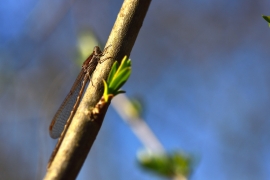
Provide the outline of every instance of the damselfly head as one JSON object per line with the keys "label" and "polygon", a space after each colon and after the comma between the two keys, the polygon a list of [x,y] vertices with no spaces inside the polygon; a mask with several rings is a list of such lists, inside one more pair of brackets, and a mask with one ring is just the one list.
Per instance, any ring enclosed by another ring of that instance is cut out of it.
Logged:
{"label": "damselfly head", "polygon": [[101,55],[102,53],[102,52],[98,46],[95,46],[93,50],[94,55]]}

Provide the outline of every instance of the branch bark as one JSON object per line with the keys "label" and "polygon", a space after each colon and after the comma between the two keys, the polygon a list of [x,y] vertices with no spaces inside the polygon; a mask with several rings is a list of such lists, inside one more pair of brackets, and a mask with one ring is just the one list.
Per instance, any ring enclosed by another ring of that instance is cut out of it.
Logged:
{"label": "branch bark", "polygon": [[61,145],[55,157],[47,171],[44,179],[75,179],[79,172],[92,146],[102,124],[102,122],[106,112],[100,114],[99,121],[90,117],[92,110],[101,98],[103,91],[102,79],[106,79],[112,65],[115,60],[121,60],[125,55],[129,56],[138,34],[141,27],[151,1],[152,0],[125,0],[121,8],[105,47],[112,46],[106,49],[106,54],[100,59],[108,59],[97,66],[97,67],[88,86],[84,96],[72,121],[68,129]]}

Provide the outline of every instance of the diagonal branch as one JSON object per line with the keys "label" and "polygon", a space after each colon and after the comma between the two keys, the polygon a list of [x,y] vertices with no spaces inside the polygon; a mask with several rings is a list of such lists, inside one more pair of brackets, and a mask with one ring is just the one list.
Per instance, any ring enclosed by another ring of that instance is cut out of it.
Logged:
{"label": "diagonal branch", "polygon": [[88,87],[82,100],[59,149],[47,172],[44,179],[75,179],[79,172],[92,146],[101,126],[105,113],[101,113],[98,121],[90,118],[91,112],[101,97],[103,92],[103,86],[102,79],[106,79],[114,60],[121,60],[125,55],[129,56],[138,34],[141,27],[151,1],[152,0],[125,0],[122,6],[105,47],[111,46],[106,50],[106,54],[100,59],[107,59],[103,63],[99,64],[92,76],[91,82]]}

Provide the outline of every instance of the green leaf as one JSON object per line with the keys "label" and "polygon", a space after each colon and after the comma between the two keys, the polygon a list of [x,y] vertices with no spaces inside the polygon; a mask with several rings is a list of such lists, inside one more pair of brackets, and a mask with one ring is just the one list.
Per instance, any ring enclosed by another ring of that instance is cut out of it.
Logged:
{"label": "green leaf", "polygon": [[117,70],[119,66],[119,63],[116,61],[115,61],[110,71],[107,81],[108,84],[110,84],[110,81],[111,83],[113,77]]}
{"label": "green leaf", "polygon": [[270,16],[266,16],[262,15],[263,18],[269,23],[270,23]]}
{"label": "green leaf", "polygon": [[268,22],[269,28],[270,26],[270,16],[266,16],[262,15],[262,17]]}
{"label": "green leaf", "polygon": [[177,153],[163,154],[151,154],[145,155],[139,159],[140,166],[146,170],[150,171],[168,178],[170,178],[178,176],[184,176],[186,177],[190,175],[191,171],[191,158],[187,156],[182,153],[176,152]]}
{"label": "green leaf", "polygon": [[114,76],[113,80],[109,85],[109,89],[110,89],[114,92],[115,92],[126,82],[129,77],[131,73],[131,68],[127,68],[125,69],[124,69]]}
{"label": "green leaf", "polygon": [[104,89],[103,96],[105,100],[105,102],[108,102],[108,86],[105,80],[103,78]]}
{"label": "green leaf", "polygon": [[114,96],[118,94],[125,92],[123,91],[119,91],[119,90],[128,79],[131,73],[131,61],[125,56],[121,62],[120,66],[117,62],[114,63],[108,76],[108,78],[106,82],[104,82],[104,91],[103,95],[106,101],[108,100],[108,95],[110,94]]}
{"label": "green leaf", "polygon": [[116,92],[115,95],[115,96],[119,94],[125,93],[127,91],[120,90]]}

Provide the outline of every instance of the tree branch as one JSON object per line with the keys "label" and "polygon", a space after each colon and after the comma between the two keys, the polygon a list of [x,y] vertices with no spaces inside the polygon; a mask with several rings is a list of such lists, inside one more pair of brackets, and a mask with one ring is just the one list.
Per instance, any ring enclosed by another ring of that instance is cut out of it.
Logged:
{"label": "tree branch", "polygon": [[98,121],[90,116],[92,110],[100,99],[103,92],[103,88],[102,79],[106,79],[112,65],[115,60],[121,60],[125,55],[129,56],[138,34],[141,27],[151,1],[152,0],[125,0],[122,6],[105,47],[112,46],[106,49],[106,54],[102,56],[101,61],[107,59],[103,63],[99,64],[94,72],[90,83],[69,127],[61,145],[56,155],[47,171],[47,173],[44,179],[75,179],[77,176],[91,148],[98,133],[107,109],[105,106],[105,112],[101,113]]}

